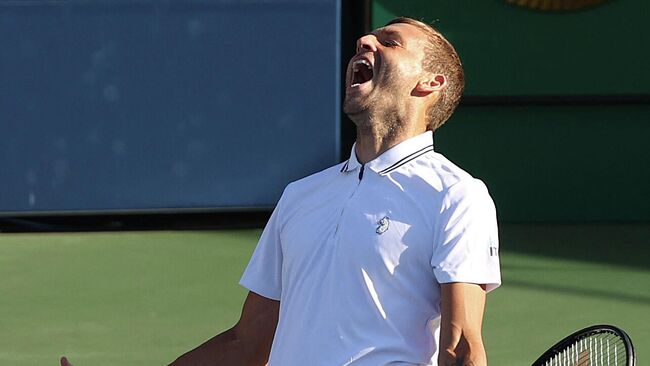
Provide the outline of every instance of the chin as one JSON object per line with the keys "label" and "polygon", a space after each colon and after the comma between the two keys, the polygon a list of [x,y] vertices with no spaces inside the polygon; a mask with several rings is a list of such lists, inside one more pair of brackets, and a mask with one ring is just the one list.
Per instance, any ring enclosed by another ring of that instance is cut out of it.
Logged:
{"label": "chin", "polygon": [[359,115],[366,111],[368,109],[363,107],[357,103],[355,103],[344,101],[343,108],[343,112],[347,115],[352,118],[354,116]]}
{"label": "chin", "polygon": [[369,101],[366,97],[359,95],[355,95],[351,96],[347,94],[343,102],[343,112],[349,115],[354,115],[362,113],[368,110]]}

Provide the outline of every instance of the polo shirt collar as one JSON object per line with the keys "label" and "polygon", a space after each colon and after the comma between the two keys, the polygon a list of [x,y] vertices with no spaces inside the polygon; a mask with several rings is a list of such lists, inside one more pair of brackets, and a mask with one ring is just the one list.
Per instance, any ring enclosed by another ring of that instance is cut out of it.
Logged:
{"label": "polo shirt collar", "polygon": [[[389,149],[376,158],[364,165],[380,175],[385,175],[398,168],[404,164],[428,152],[433,151],[433,135],[431,131],[426,132],[403,141]],[[362,165],[357,159],[355,150],[356,141],[352,148],[349,160],[342,167],[341,172],[347,172],[354,171]]]}

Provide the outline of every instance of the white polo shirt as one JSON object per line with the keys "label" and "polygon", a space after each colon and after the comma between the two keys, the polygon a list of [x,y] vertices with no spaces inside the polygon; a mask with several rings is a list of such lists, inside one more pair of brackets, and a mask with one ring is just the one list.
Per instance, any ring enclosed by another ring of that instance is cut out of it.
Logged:
{"label": "white polo shirt", "polygon": [[437,358],[440,317],[440,283],[461,282],[486,284],[489,291],[500,285],[497,227],[495,208],[485,185],[434,151],[432,133],[428,132],[398,144],[364,166],[357,161],[354,148],[348,161],[292,183],[287,186],[266,227],[240,283],[257,294],[280,301],[280,314],[269,362],[269,366],[340,365],[370,366],[433,365]]}

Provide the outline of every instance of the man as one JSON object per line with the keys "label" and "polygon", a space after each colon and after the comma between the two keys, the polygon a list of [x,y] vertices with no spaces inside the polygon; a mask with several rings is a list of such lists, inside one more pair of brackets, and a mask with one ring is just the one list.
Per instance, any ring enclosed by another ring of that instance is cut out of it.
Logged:
{"label": "man", "polygon": [[434,151],[432,133],[448,119],[458,103],[464,85],[462,67],[454,48],[432,27],[410,18],[398,18],[358,40],[357,52],[348,65],[344,109],[357,126],[357,138],[349,160],[287,186],[262,235],[240,283],[250,290],[244,304],[238,324],[180,357],[170,365],[265,365],[275,366],[314,365],[332,366],[425,365],[487,365],[481,330],[486,292],[500,285],[495,207],[484,185]]}

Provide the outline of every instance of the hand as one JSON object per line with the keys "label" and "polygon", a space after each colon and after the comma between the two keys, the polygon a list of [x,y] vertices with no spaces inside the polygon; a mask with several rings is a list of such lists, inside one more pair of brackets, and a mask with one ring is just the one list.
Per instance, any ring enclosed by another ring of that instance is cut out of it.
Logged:
{"label": "hand", "polygon": [[453,351],[445,350],[440,350],[438,360],[438,366],[456,366],[460,364],[457,361],[455,353]]}
{"label": "hand", "polygon": [[61,357],[60,361],[60,365],[63,366],[72,366],[72,365],[64,355],[63,357]]}

